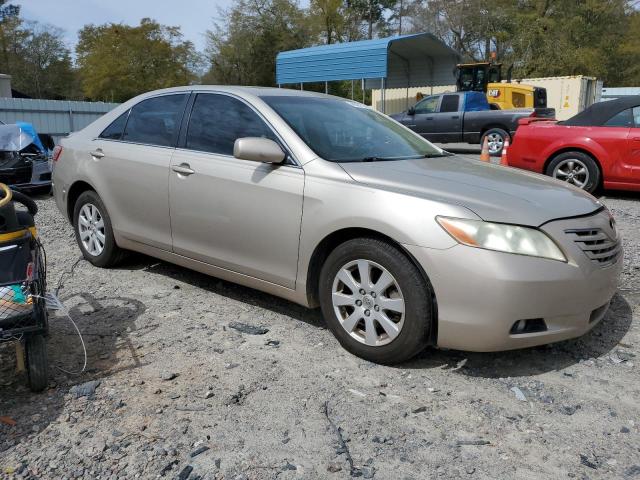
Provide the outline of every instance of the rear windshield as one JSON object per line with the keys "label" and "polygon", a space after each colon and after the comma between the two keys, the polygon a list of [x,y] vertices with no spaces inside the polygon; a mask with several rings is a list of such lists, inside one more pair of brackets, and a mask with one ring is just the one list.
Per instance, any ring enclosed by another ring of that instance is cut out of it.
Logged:
{"label": "rear windshield", "polygon": [[337,162],[371,161],[378,160],[396,160],[437,156],[441,156],[442,152],[431,144],[384,115],[378,113],[366,106],[356,102],[330,98],[320,98],[288,96],[263,96],[263,100],[282,117],[316,154],[326,160]]}

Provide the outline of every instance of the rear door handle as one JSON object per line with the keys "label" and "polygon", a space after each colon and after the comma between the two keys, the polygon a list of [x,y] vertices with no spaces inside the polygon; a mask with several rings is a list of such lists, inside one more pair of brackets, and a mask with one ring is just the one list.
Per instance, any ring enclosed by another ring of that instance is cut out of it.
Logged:
{"label": "rear door handle", "polygon": [[172,170],[177,173],[181,175],[188,176],[194,174],[195,172],[194,170],[190,168],[190,165],[186,163],[181,163],[183,164],[172,166]]}
{"label": "rear door handle", "polygon": [[104,157],[105,155],[100,147],[94,151],[90,152],[90,155],[95,158],[99,159]]}
{"label": "rear door handle", "polygon": [[457,115],[450,117],[453,119],[457,119],[461,118]]}
{"label": "rear door handle", "polygon": [[433,120],[433,117],[427,117],[426,120]]}

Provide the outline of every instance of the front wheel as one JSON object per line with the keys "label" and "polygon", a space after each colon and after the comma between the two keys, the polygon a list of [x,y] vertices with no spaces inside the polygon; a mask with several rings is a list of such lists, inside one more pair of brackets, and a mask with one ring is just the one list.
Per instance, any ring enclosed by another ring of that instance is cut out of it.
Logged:
{"label": "front wheel", "polygon": [[594,159],[585,153],[577,151],[568,151],[554,157],[547,167],[546,174],[555,178],[569,183],[592,194],[600,184],[600,171]]}
{"label": "front wheel", "polygon": [[357,356],[376,363],[393,364],[408,360],[426,347],[433,322],[431,289],[418,269],[401,250],[383,241],[369,238],[349,240],[337,247],[326,260],[321,271],[320,286],[320,301],[323,314],[328,326],[344,348]]}

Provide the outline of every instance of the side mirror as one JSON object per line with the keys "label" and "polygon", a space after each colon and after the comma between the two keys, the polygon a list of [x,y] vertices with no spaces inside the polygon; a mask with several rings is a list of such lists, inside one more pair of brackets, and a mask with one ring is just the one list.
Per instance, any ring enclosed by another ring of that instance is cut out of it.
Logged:
{"label": "side mirror", "polygon": [[416,111],[414,107],[410,107],[407,112],[408,115],[413,116],[416,114]]}
{"label": "side mirror", "polygon": [[243,137],[235,140],[233,154],[236,159],[255,161],[266,163],[280,164],[284,161],[286,157],[285,153],[277,143],[269,139],[257,137]]}

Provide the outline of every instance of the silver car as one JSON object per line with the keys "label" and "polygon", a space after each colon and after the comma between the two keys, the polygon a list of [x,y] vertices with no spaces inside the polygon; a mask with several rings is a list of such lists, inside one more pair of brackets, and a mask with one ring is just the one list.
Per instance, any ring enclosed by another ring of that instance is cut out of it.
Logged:
{"label": "silver car", "polygon": [[539,175],[453,156],[438,148],[400,124],[356,102],[318,94],[283,89],[193,86],[155,91],[136,97],[63,141],[54,161],[55,200],[73,225],[82,255],[96,266],[109,267],[120,261],[125,250],[134,250],[220,278],[252,287],[309,307],[320,306],[328,326],[346,350],[374,362],[394,363],[409,359],[428,345],[475,351],[515,349],[572,338],[586,333],[603,318],[616,289],[623,254],[614,221],[608,210],[593,197],[577,189]]}

